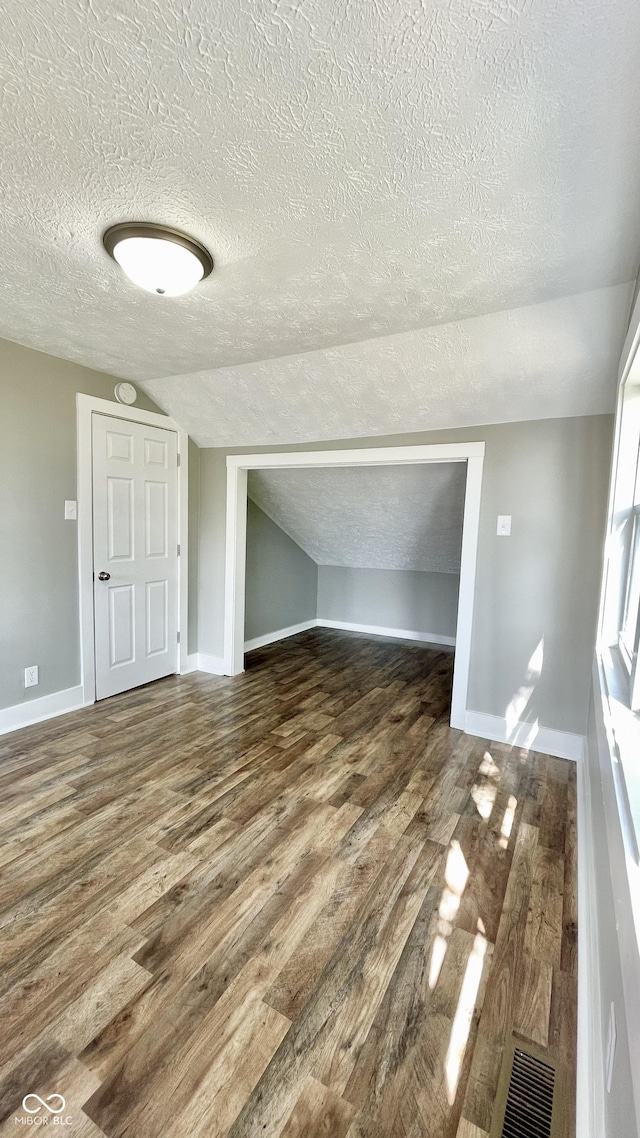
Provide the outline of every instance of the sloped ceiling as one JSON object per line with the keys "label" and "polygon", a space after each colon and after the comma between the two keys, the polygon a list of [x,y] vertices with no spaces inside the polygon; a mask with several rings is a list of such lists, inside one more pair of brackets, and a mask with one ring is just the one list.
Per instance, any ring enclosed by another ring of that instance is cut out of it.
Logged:
{"label": "sloped ceiling", "polygon": [[[234,445],[247,412],[252,444],[290,437],[293,416],[281,413],[307,380],[306,353],[328,352],[314,373],[316,400],[295,437],[320,437],[315,422],[335,399],[333,350],[367,341],[353,364],[360,384],[379,338],[409,335],[392,348],[402,358],[387,380],[376,371],[370,393],[383,431],[413,429],[415,392],[402,394],[409,373],[423,411],[424,386],[433,390],[435,420],[477,417],[476,387],[499,388],[490,408],[508,396],[510,418],[585,412],[581,396],[602,410],[610,390],[629,291],[614,289],[635,277],[640,243],[640,68],[640,7],[635,0],[434,0],[379,0],[374,4],[334,0],[237,0],[233,3],[111,0],[31,0],[6,6],[1,43],[0,175],[4,191],[0,223],[0,336],[140,382],[200,440]],[[154,220],[187,229],[209,246],[217,263],[212,277],[183,299],[148,296],[130,284],[100,246],[105,227],[126,218]],[[543,384],[535,411],[536,367],[522,364],[529,352],[544,357],[548,339],[560,346],[554,365],[559,397]],[[336,410],[330,433],[342,438],[373,430],[346,402]],[[514,312],[502,341],[502,324],[466,324],[502,311]],[[595,340],[603,341],[581,387],[576,378]],[[485,373],[487,337],[493,341],[492,367]],[[241,367],[267,361],[253,373]]]}
{"label": "sloped ceiling", "polygon": [[145,383],[146,390],[170,414],[175,416],[201,446],[238,446],[346,438],[531,419],[609,413],[613,410],[616,374],[632,287],[624,285],[514,311],[497,313],[460,322],[279,359]]}
{"label": "sloped ceiling", "polygon": [[444,463],[399,467],[362,467],[331,469],[271,470],[249,471],[249,497],[318,564],[365,568],[406,569],[452,573],[459,573],[466,474],[466,463]]}

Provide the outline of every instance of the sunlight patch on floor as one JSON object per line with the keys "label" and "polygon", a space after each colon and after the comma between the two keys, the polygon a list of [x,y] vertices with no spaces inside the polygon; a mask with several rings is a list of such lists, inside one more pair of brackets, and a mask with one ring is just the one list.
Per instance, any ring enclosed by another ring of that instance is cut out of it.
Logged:
{"label": "sunlight patch on floor", "polygon": [[445,888],[442,894],[439,909],[438,931],[432,951],[429,973],[429,986],[432,991],[438,980],[446,952],[448,938],[451,932],[470,873],[465,857],[457,840],[453,840],[448,853],[445,871]]}
{"label": "sunlight patch on floor", "polygon": [[469,956],[452,1027],[445,1063],[445,1073],[448,1101],[451,1106],[455,1101],[465,1051],[469,1036],[476,1001],[481,982],[487,948],[487,941],[480,931],[475,937],[472,950]]}
{"label": "sunlight patch on floor", "polygon": [[517,799],[512,795],[510,795],[503,817],[500,830],[501,835],[499,841],[500,848],[506,849],[508,845],[517,806]]}

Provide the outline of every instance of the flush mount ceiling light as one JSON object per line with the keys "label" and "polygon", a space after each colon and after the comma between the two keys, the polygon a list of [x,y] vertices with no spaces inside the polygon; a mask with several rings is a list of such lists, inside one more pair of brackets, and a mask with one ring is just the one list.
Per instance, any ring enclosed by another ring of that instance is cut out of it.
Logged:
{"label": "flush mount ceiling light", "polygon": [[208,276],[213,268],[213,259],[206,248],[197,240],[173,228],[146,222],[124,222],[110,227],[103,235],[103,244],[108,253],[121,267],[130,280],[145,290],[159,295],[178,296],[190,291],[198,282]]}

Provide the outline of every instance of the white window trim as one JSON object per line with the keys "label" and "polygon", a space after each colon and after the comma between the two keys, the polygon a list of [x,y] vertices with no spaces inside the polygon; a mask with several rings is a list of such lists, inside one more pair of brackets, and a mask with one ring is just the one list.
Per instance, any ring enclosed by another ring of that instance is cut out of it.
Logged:
{"label": "white window trim", "polygon": [[[623,831],[627,836],[627,844],[630,860],[640,867],[640,718],[628,707],[629,678],[624,665],[617,657],[617,650],[600,647],[597,662],[597,676],[602,700],[603,716],[606,727],[607,743],[614,770],[618,811]],[[640,939],[640,890],[637,898],[636,919]]]}
{"label": "white window trim", "polygon": [[79,601],[81,667],[83,705],[94,703],[96,696],[94,612],[93,605],[93,514],[92,489],[92,414],[99,414],[169,430],[177,433],[180,464],[177,469],[178,481],[178,527],[180,550],[178,577],[178,627],[181,642],[177,645],[176,672],[187,672],[188,631],[188,436],[171,417],[83,394],[76,393],[77,419],[77,478]]}
{"label": "white window trim", "polygon": [[[632,835],[636,852],[640,845],[640,772],[638,768],[638,751],[633,740],[640,740],[640,722],[630,710],[634,677],[623,660],[619,640],[619,628],[613,644],[608,592],[610,567],[608,555],[615,524],[616,486],[619,469],[625,387],[636,359],[640,359],[640,294],[635,300],[620,360],[616,404],[616,416],[607,511],[604,572],[600,599],[595,674],[598,678],[598,693],[604,707],[609,729],[608,736],[611,760],[615,776],[626,789],[618,800],[621,827],[628,836]],[[629,706],[625,708],[622,696],[623,691],[627,693]]]}
{"label": "white window trim", "polygon": [[224,674],[231,676],[244,671],[244,633],[246,554],[247,477],[248,470],[419,464],[437,462],[467,462],[467,474],[464,511],[452,701],[450,722],[452,727],[465,731],[466,721],[481,490],[485,442],[411,446],[233,455],[227,456],[227,487],[224,655]]}
{"label": "white window trim", "polygon": [[[579,782],[602,801],[623,990],[629,1054],[632,1058],[638,1054],[640,1040],[640,717],[631,711],[631,677],[619,649],[619,581],[611,581],[612,572],[619,567],[611,560],[615,527],[616,485],[621,459],[622,417],[626,384],[640,350],[640,295],[635,301],[620,362],[616,408],[616,416],[607,515],[604,568],[593,675],[596,738],[591,743],[597,750],[584,771],[579,772]],[[578,1129],[599,1138],[604,1122],[605,1087],[603,1078],[602,1031],[600,989],[602,964],[591,904],[596,903],[595,873],[588,829],[591,815],[588,805],[579,801],[578,826],[579,866],[579,955],[583,962],[579,967],[578,1038]],[[632,1087],[637,1114],[640,1118],[640,1078],[632,1063]],[[598,781],[589,789],[593,769]]]}

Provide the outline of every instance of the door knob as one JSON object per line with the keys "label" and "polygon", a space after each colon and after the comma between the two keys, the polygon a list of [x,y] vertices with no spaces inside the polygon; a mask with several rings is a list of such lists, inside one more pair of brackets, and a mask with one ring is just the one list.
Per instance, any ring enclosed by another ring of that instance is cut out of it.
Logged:
{"label": "door knob", "polygon": [[111,574],[103,571],[98,574],[98,578],[99,580],[104,582],[110,580]]}

